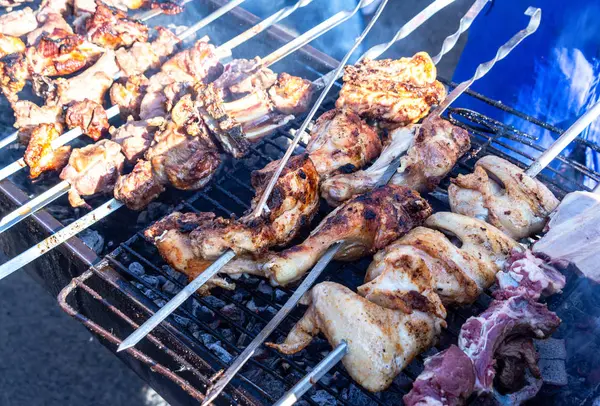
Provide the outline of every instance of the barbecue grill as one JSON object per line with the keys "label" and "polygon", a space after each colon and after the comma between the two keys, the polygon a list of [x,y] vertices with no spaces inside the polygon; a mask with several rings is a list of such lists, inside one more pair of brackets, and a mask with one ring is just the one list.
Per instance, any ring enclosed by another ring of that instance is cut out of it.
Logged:
{"label": "barbecue grill", "polygon": [[[228,161],[207,188],[194,193],[170,192],[141,214],[122,209],[95,226],[107,241],[115,242],[115,249],[101,258],[78,238],[73,238],[29,267],[59,299],[62,308],[85,325],[110,348],[115,348],[120,342],[187,283],[187,278],[166,265],[153,245],[144,240],[142,233],[145,227],[170,211],[212,211],[221,216],[239,215],[248,209],[254,192],[250,184],[250,173],[283,156],[292,136],[288,129],[299,127],[304,117],[300,116],[253,147],[246,158]],[[236,282],[236,291],[215,290],[210,297],[194,296],[127,355],[119,355],[172,404],[192,404],[202,399],[213,374],[228,366],[265,325],[292,293],[293,289],[273,288],[260,278],[243,276]],[[446,114],[450,121],[468,130],[472,140],[472,150],[463,157],[437,190],[427,197],[436,211],[448,209],[445,193],[449,178],[472,170],[477,159],[488,154],[495,154],[526,168],[543,149],[536,145],[536,135],[522,132],[499,121],[502,115],[509,114],[557,134],[561,130],[475,92],[467,91],[466,97],[471,97],[493,112],[487,117],[475,111],[453,107]],[[263,347],[226,389],[218,403],[267,404],[274,402],[323,358],[330,348],[326,340],[317,339],[304,351],[291,357]],[[435,349],[418,357],[394,382],[391,388],[381,394],[371,394],[353,382],[341,366],[337,366],[303,397],[303,402],[316,405],[339,403],[349,405],[398,404],[422,369],[424,358],[456,341],[462,323],[471,315],[480,313],[489,303],[490,297],[483,294],[474,305],[449,312],[448,325]],[[558,370],[538,395],[535,401],[577,405],[590,404],[600,395],[600,378],[594,362],[600,342],[582,342],[582,347],[566,364],[567,387],[559,381]],[[560,348],[563,339],[596,332],[592,311],[598,308],[591,283],[570,274],[565,292],[550,299],[551,309],[557,311],[563,320],[561,328],[554,336],[556,346]],[[79,213],[64,209],[65,199],[60,199],[47,211],[40,211],[0,237],[3,251],[12,257],[61,227],[59,220],[75,217]],[[583,184],[585,180],[600,181],[600,174],[569,158],[559,157],[538,176],[560,198],[573,190],[590,190]],[[274,71],[286,71],[313,80],[336,67],[336,60],[310,47],[305,47],[274,67]],[[231,38],[233,29],[242,26],[241,31],[260,19],[237,7],[204,30],[217,45]],[[236,56],[247,57],[264,54],[290,40],[291,36],[286,30],[274,27],[242,46]],[[370,258],[354,263],[331,263],[321,279],[339,282],[353,289],[361,283]],[[26,202],[33,188],[22,174],[0,184],[0,206],[5,213]],[[280,341],[302,314],[302,309],[296,309],[271,337],[269,341]],[[191,3],[199,10],[187,11],[195,15],[204,15],[226,2],[212,0],[201,4]],[[559,369],[564,357],[556,350],[547,355],[542,351],[542,361]],[[339,83],[320,110],[318,115],[332,108],[339,88]],[[600,146],[579,138],[576,145],[600,152]],[[175,21],[176,17],[162,17],[152,21],[159,25]],[[313,226],[329,211],[322,206]],[[442,80],[450,88],[456,87],[453,82]],[[301,142],[298,153],[306,146]]]}

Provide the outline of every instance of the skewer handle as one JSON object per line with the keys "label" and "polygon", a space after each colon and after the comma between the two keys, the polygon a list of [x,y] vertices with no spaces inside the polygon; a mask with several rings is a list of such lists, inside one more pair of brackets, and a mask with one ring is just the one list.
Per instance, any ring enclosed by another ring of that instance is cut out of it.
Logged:
{"label": "skewer handle", "polygon": [[119,345],[117,352],[122,351],[134,346],[154,329],[211,278],[217,274],[223,266],[227,264],[236,255],[231,249],[223,254],[196,278],[186,286],[175,296],[158,311],[131,334]]}
{"label": "skewer handle", "polygon": [[598,102],[594,105],[575,121],[575,123],[565,131],[562,134],[550,147],[541,154],[531,166],[527,169],[526,174],[531,177],[535,177],[555,158],[586,128],[594,121],[597,119],[600,114],[600,102]]}
{"label": "skewer handle", "polygon": [[499,48],[494,58],[487,62],[480,64],[477,68],[474,76],[458,85],[430,115],[430,117],[439,117],[448,107],[452,103],[470,87],[472,83],[481,78],[488,73],[497,62],[503,59],[522,41],[537,30],[541,21],[541,9],[532,7],[529,7],[525,13],[530,19],[527,27],[516,34],[507,42]]}
{"label": "skewer handle", "polygon": [[290,406],[294,404],[317,382],[327,373],[344,357],[348,350],[347,342],[343,339],[339,345],[332,351],[295,385],[280,399],[273,406]]}
{"label": "skewer handle", "polygon": [[334,257],[342,245],[338,242],[331,246],[319,260],[304,280],[295,291],[285,304],[272,319],[236,359],[233,363],[219,379],[209,390],[202,404],[204,406],[216,399],[226,386],[253,355],[257,348],[265,341],[296,305],[302,297],[314,283]]}

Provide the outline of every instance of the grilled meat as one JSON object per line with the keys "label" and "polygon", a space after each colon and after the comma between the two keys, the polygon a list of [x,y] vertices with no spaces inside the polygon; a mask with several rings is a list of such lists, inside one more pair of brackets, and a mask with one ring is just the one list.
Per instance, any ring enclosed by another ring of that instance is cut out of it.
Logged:
{"label": "grilled meat", "polygon": [[141,159],[137,161],[133,170],[128,174],[119,178],[115,184],[114,193],[114,197],[125,204],[129,208],[133,210],[141,210],[165,191],[165,187],[152,170],[152,164],[148,161]]}
{"label": "grilled meat", "polygon": [[114,49],[125,46],[130,46],[135,42],[146,42],[148,39],[148,28],[139,22],[127,18],[127,13],[107,6],[99,0],[96,0],[96,9],[92,15],[88,18],[85,24],[86,34],[89,41],[106,48]]}
{"label": "grilled meat", "polygon": [[153,42],[135,42],[129,49],[123,48],[116,49],[116,60],[121,70],[126,77],[137,75],[142,75],[147,69],[157,69],[166,58],[173,53],[177,45],[180,41],[178,37],[169,30],[162,27],[155,27],[158,32],[158,36]]}
{"label": "grilled meat", "polygon": [[117,128],[111,126],[109,130],[111,136],[111,140],[121,145],[122,152],[129,162],[135,162],[144,155],[150,146],[155,132],[165,123],[165,119],[158,117],[153,119],[136,121],[129,117],[127,123]]}
{"label": "grilled meat", "polygon": [[93,101],[86,99],[82,101],[77,101],[71,104],[67,109],[65,115],[65,119],[67,126],[71,129],[78,127],[82,130],[83,134],[87,135],[95,141],[96,141],[108,133],[109,124],[106,112],[101,105]]}
{"label": "grilled meat", "polygon": [[13,112],[14,110],[15,122],[14,127],[19,128],[27,134],[28,130],[40,124],[48,123],[49,124],[62,122],[62,108],[59,106],[43,106],[41,107],[30,101],[20,100],[12,104]]}
{"label": "grilled meat", "polygon": [[3,7],[8,9],[12,9],[13,7],[21,5],[28,2],[32,2],[34,0],[0,0],[0,7]]}
{"label": "grilled meat", "polygon": [[9,12],[0,16],[0,33],[6,35],[17,37],[24,35],[34,30],[38,27],[38,22],[33,11],[30,7],[26,7],[26,8]]}
{"label": "grilled meat", "polygon": [[[81,16],[87,17],[86,18],[95,13],[97,6],[97,1],[93,0],[73,0],[74,15],[82,17]],[[101,2],[105,5],[119,10],[125,12],[129,9],[136,9],[141,8],[145,1],[139,0],[104,0]]]}
{"label": "grilled meat", "polygon": [[100,140],[99,142],[86,146],[82,148],[74,149],[69,159],[68,164],[61,172],[60,178],[69,182],[71,186],[68,196],[70,203],[73,207],[88,206],[81,196],[89,196],[100,193],[104,193],[112,191],[121,171],[122,171],[125,159],[118,144],[108,140]]}
{"label": "grilled meat", "polygon": [[559,202],[549,189],[542,183],[526,175],[523,170],[503,159],[495,156],[485,156],[476,163],[474,173],[467,175],[459,175],[456,179],[452,179],[452,184],[448,189],[449,200],[452,211],[481,219],[495,226],[513,238],[518,239],[530,236],[541,231],[546,223],[549,214],[558,206]]}
{"label": "grilled meat", "polygon": [[306,155],[292,157],[279,177],[267,204],[269,211],[256,219],[252,213],[278,165],[278,162],[272,162],[260,171],[255,171],[252,175],[252,184],[256,191],[256,195],[252,202],[252,206],[248,214],[237,220],[218,219],[219,221],[208,223],[195,229],[191,234],[193,249],[198,257],[206,259],[215,259],[227,250],[231,249],[240,254],[249,253],[260,253],[271,247],[282,246],[287,244],[296,237],[301,229],[310,223],[319,206],[318,187],[318,175],[312,162]]}
{"label": "grilled meat", "polygon": [[285,73],[278,74],[277,80],[268,92],[272,102],[277,110],[284,114],[299,114],[307,111],[312,99],[313,90],[313,86],[311,82],[305,79]]}
{"label": "grilled meat", "polygon": [[344,83],[336,103],[337,108],[345,107],[363,116],[396,126],[414,123],[428,114],[431,106],[439,104],[446,97],[446,91],[444,87],[436,78],[436,68],[428,54],[421,52],[410,58],[402,58],[398,60],[364,60],[353,66],[347,66],[343,77]]}
{"label": "grilled meat", "polygon": [[307,146],[306,151],[315,165],[322,181],[339,172],[346,173],[354,171],[363,167],[379,155],[382,147],[380,139],[376,131],[351,111],[334,109],[325,113],[318,118],[311,132],[311,139]]}
{"label": "grilled meat", "polygon": [[50,143],[62,134],[63,128],[61,124],[57,123],[50,123],[48,124],[41,124],[36,126],[31,130],[29,142],[23,158],[25,162],[29,167],[31,178],[36,178],[46,171],[55,170],[61,170],[68,162],[71,151],[71,146],[63,146],[53,149]]}
{"label": "grilled meat", "polygon": [[422,223],[431,213],[431,206],[415,192],[403,187],[393,186],[386,186],[350,200],[329,214],[314,230],[304,242],[274,255],[264,266],[265,272],[274,284],[286,285],[300,278],[311,268],[330,246],[337,242],[342,242],[342,247],[335,256],[337,260],[352,261],[375,252]]}
{"label": "grilled meat", "polygon": [[122,117],[127,117],[132,116],[137,119],[139,119],[140,111],[140,106],[149,82],[147,78],[143,75],[136,75],[120,79],[111,86],[109,94],[112,105],[116,105],[119,106],[119,110]]}
{"label": "grilled meat", "polygon": [[236,96],[242,96],[257,90],[267,90],[277,82],[277,74],[268,68],[262,67],[262,62],[259,56],[251,60],[245,59],[235,59],[226,65],[222,74],[214,83],[217,87],[224,89],[227,93]]}
{"label": "grilled meat", "polygon": [[43,35],[48,35],[52,34],[57,30],[63,33],[69,34],[73,34],[73,31],[70,25],[66,22],[64,18],[60,13],[54,12],[50,12],[44,16],[44,22],[39,27],[27,34],[27,46],[35,46]]}
{"label": "grilled meat", "polygon": [[352,378],[362,386],[371,391],[376,392],[386,389],[397,375],[419,354],[431,346],[441,330],[443,320],[421,312],[414,312],[410,315],[398,310],[393,310],[381,307],[363,298],[344,286],[331,282],[322,282],[314,287],[308,295],[309,307],[304,315],[288,335],[283,344],[266,344],[286,354],[294,354],[305,348],[317,334],[323,333],[333,347],[346,340],[349,352],[341,359],[343,364]]}
{"label": "grilled meat", "polygon": [[73,4],[73,0],[42,0],[39,8],[37,12],[37,20],[41,22],[46,22],[47,17],[52,14],[58,14],[62,16],[68,16]]}
{"label": "grilled meat", "polygon": [[0,33],[0,58],[4,58],[7,55],[15,53],[21,53],[25,51],[25,45],[20,38]]}

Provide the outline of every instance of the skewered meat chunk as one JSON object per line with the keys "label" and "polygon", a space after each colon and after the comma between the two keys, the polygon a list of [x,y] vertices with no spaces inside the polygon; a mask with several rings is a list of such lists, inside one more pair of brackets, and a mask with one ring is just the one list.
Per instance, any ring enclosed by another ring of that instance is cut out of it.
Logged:
{"label": "skewered meat chunk", "polygon": [[552,214],[547,226],[548,231],[533,247],[533,251],[549,257],[553,262],[563,265],[572,264],[586,277],[600,284],[600,252],[598,248],[600,244],[600,197],[595,193],[578,191],[567,194],[558,207]]}
{"label": "skewered meat chunk", "polygon": [[353,110],[359,115],[389,123],[396,126],[414,123],[427,115],[431,107],[440,103],[446,96],[446,89],[436,78],[436,68],[428,54],[420,51],[411,58],[403,58],[396,60],[362,60],[356,66],[345,66],[344,83],[336,103],[337,108],[345,107]]}
{"label": "skewered meat chunk", "polygon": [[12,104],[13,112],[14,110],[15,122],[14,127],[25,130],[44,123],[60,123],[62,120],[62,108],[59,106],[43,106],[41,107],[30,101],[20,100]]}
{"label": "skewered meat chunk", "polygon": [[5,8],[10,9],[14,7],[28,2],[32,2],[34,0],[0,0],[0,7],[4,7]]}
{"label": "skewered meat chunk", "polygon": [[69,128],[72,129],[77,127],[81,129],[84,134],[96,141],[108,133],[109,124],[106,112],[101,105],[93,101],[86,99],[82,101],[77,101],[70,105],[66,111],[65,116],[65,120]]}
{"label": "skewered meat chunk", "polygon": [[120,144],[123,153],[129,162],[135,162],[144,155],[150,146],[155,132],[166,122],[162,117],[146,120],[135,121],[130,116],[127,123],[117,128],[111,126],[109,130],[111,134],[111,140]]}
{"label": "skewered meat chunk", "polygon": [[316,212],[319,204],[318,189],[318,175],[312,162],[306,155],[292,157],[279,177],[267,204],[269,211],[258,218],[254,217],[252,211],[258,203],[262,194],[278,165],[278,162],[272,162],[260,171],[255,171],[252,175],[252,184],[256,191],[256,195],[252,202],[252,207],[248,214],[237,220],[220,219],[216,222],[211,222],[197,228],[191,234],[194,251],[198,257],[213,260],[230,248],[240,254],[262,252],[271,247],[287,245],[303,227],[309,224]]}
{"label": "skewered meat chunk", "polygon": [[476,163],[474,173],[467,175],[459,175],[456,179],[452,179],[452,184],[448,189],[449,200],[452,211],[481,219],[495,226],[513,238],[519,239],[541,232],[547,220],[549,214],[558,206],[559,202],[549,189],[541,182],[526,175],[522,169],[501,158],[489,155],[482,158]]}
{"label": "skewered meat chunk", "polygon": [[4,58],[7,55],[15,53],[21,53],[25,51],[25,45],[20,38],[0,33],[0,58]]}
{"label": "skewered meat chunk", "polygon": [[409,149],[407,154],[401,158],[401,164],[396,175],[391,179],[390,183],[409,187],[423,193],[432,191],[451,170],[459,159],[470,149],[470,138],[467,131],[450,123],[442,118],[432,118],[424,121],[417,132],[413,143]]}
{"label": "skewered meat chunk", "polygon": [[132,116],[137,119],[139,119],[140,111],[140,106],[149,82],[147,78],[143,75],[137,75],[135,76],[130,76],[116,82],[110,88],[109,94],[112,105],[116,105],[119,106],[119,110],[122,117],[127,117]]}
{"label": "skewered meat chunk", "polygon": [[299,114],[305,112],[308,108],[312,99],[313,90],[313,86],[311,82],[305,79],[285,73],[279,74],[276,82],[269,90],[269,95],[277,110],[285,114]]}
{"label": "skewered meat chunk", "polygon": [[217,87],[227,90],[229,94],[237,96],[245,95],[253,92],[257,90],[267,90],[277,82],[277,75],[270,69],[261,66],[262,62],[259,56],[251,60],[245,59],[235,59],[226,65],[222,74],[214,83]]}
{"label": "skewered meat chunk", "polygon": [[114,197],[125,204],[129,208],[133,210],[141,210],[165,191],[164,184],[154,175],[151,162],[144,160],[139,160],[136,164],[132,172],[124,176],[119,177],[115,185],[114,192]]}
{"label": "skewered meat chunk", "polygon": [[23,9],[12,11],[0,16],[0,33],[16,37],[19,37],[28,33],[34,30],[38,27],[38,23],[34,13],[30,6]]}
{"label": "skewered meat chunk", "polygon": [[301,278],[318,260],[330,246],[339,241],[343,245],[333,259],[345,261],[352,261],[375,252],[422,223],[431,213],[431,206],[415,192],[403,187],[393,186],[386,186],[350,200],[329,214],[314,230],[304,242],[274,255],[264,266],[265,272],[273,284],[286,285]]}
{"label": "skewered meat chunk", "polygon": [[311,138],[306,150],[314,164],[322,181],[339,172],[345,173],[357,170],[369,163],[381,153],[382,144],[379,137],[375,130],[351,111],[334,109],[325,113],[318,118],[311,132]]}
{"label": "skewered meat chunk", "polygon": [[44,23],[34,30],[30,32],[27,36],[27,42],[28,46],[35,46],[43,35],[48,35],[53,34],[55,30],[59,30],[64,33],[73,34],[73,31],[70,25],[68,24],[60,13],[51,12],[44,16]]}
{"label": "skewered meat chunk", "polygon": [[59,14],[62,16],[67,16],[73,4],[73,0],[42,0],[39,8],[37,14],[37,20],[41,22],[45,22],[47,17],[52,14]]}
{"label": "skewered meat chunk", "polygon": [[270,343],[268,345],[286,354],[294,354],[305,348],[319,332],[323,333],[333,347],[346,340],[348,345],[348,352],[341,360],[350,375],[356,382],[370,391],[377,392],[386,389],[397,375],[419,354],[431,346],[439,333],[444,322],[439,318],[420,312],[414,312],[409,315],[402,312],[381,307],[363,298],[342,285],[330,282],[324,282],[315,286],[308,295],[309,307],[304,315],[288,335],[284,343],[278,345]]}
{"label": "skewered meat chunk", "polygon": [[69,159],[68,165],[61,171],[60,178],[69,182],[71,186],[68,196],[70,204],[74,207],[88,206],[81,196],[89,196],[100,193],[111,192],[123,168],[125,158],[121,152],[120,145],[109,140],[101,140],[94,144],[88,145],[82,148],[74,149]]}
{"label": "skewered meat chunk", "polygon": [[[93,14],[96,10],[97,6],[97,2],[94,0],[73,0],[74,15],[79,16],[88,16]],[[101,1],[107,6],[126,12],[129,9],[136,9],[141,8],[144,2],[141,0],[105,0]]]}
{"label": "skewered meat chunk", "polygon": [[92,15],[88,18],[85,25],[87,38],[93,43],[106,48],[114,49],[125,46],[130,46],[135,42],[146,42],[148,39],[148,28],[144,25],[128,18],[125,12],[107,6],[99,0],[96,1],[96,9]]}
{"label": "skewered meat chunk", "polygon": [[36,178],[46,171],[55,170],[61,170],[68,162],[71,151],[71,146],[63,146],[53,149],[51,145],[52,141],[57,138],[62,134],[63,128],[61,124],[57,123],[52,123],[48,124],[40,124],[33,129],[30,134],[30,139],[26,150],[24,154],[24,161],[29,167],[31,178]]}
{"label": "skewered meat chunk", "polygon": [[121,70],[126,77],[137,75],[142,75],[146,70],[158,68],[165,59],[174,52],[177,45],[180,41],[178,37],[169,30],[162,27],[155,27],[158,32],[158,36],[153,42],[135,42],[129,49],[123,48],[116,49],[116,60]]}

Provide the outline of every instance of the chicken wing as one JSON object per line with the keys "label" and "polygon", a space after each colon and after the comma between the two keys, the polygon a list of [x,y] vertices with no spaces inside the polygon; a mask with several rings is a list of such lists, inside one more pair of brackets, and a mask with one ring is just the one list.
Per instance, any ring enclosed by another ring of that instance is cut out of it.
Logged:
{"label": "chicken wing", "polygon": [[519,239],[541,232],[550,214],[558,205],[559,201],[543,183],[526,175],[522,169],[501,158],[489,155],[482,158],[476,163],[474,173],[467,175],[459,175],[452,183],[448,189],[449,200],[452,211],[481,219],[495,226],[513,238]]}
{"label": "chicken wing", "polygon": [[273,284],[286,285],[301,278],[318,260],[330,246],[337,242],[342,242],[341,248],[335,256],[336,260],[352,261],[375,252],[422,223],[431,213],[431,207],[419,194],[406,188],[397,186],[386,186],[350,200],[330,213],[314,230],[304,242],[274,255],[264,266],[265,272]]}

